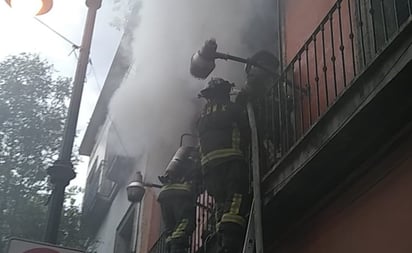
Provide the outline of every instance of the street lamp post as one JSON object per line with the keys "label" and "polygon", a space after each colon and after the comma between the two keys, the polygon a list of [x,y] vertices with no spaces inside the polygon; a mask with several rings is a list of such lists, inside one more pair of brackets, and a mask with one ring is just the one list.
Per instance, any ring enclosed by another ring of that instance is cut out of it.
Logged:
{"label": "street lamp post", "polygon": [[[44,240],[47,242],[57,244],[58,233],[64,199],[65,188],[76,175],[73,169],[73,165],[71,161],[72,152],[82,94],[89,58],[91,43],[94,27],[97,11],[101,6],[102,0],[86,0],[86,5],[88,9],[79,56],[76,69],[68,112],[62,142],[62,146],[58,158],[51,167],[46,170],[48,174],[51,182],[54,186],[52,192],[48,210],[47,223]],[[16,0],[5,0],[10,7],[17,7],[23,9],[30,7],[39,7],[39,9],[34,10],[33,14],[40,15],[47,13],[52,8],[53,0],[38,0],[39,5],[35,4]]]}
{"label": "street lamp post", "polygon": [[151,183],[143,182],[143,177],[140,171],[137,171],[135,175],[135,179],[126,187],[128,200],[135,206],[135,212],[133,220],[132,238],[131,247],[131,252],[136,253],[137,251],[138,234],[139,226],[139,221],[140,221],[139,217],[141,210],[141,202],[145,193],[145,187],[149,187],[160,188],[163,186],[161,185]]}
{"label": "street lamp post", "polygon": [[70,101],[61,148],[58,159],[54,163],[47,171],[51,182],[54,186],[52,192],[47,219],[47,223],[44,240],[50,243],[56,244],[57,242],[59,227],[64,200],[65,188],[76,175],[73,169],[73,165],[71,161],[73,146],[76,130],[80,105],[89,57],[92,37],[97,10],[101,7],[102,0],[86,0],[86,5],[88,9],[79,56],[76,69]]}

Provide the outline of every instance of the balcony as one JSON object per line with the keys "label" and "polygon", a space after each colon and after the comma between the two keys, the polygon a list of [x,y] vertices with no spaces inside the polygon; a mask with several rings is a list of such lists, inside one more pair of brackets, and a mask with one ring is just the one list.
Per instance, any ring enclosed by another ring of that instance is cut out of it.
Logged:
{"label": "balcony", "polygon": [[279,79],[268,92],[263,103],[257,107],[257,111],[262,157],[262,191],[264,200],[265,233],[278,236],[300,222],[304,216],[308,216],[319,202],[343,183],[349,176],[360,172],[358,168],[368,159],[374,155],[412,120],[411,80],[412,62],[412,30],[411,19],[412,1],[404,0],[338,0],[284,70]]}
{"label": "balcony", "polygon": [[[213,234],[215,230],[215,224],[213,208],[213,198],[206,193],[208,192],[204,192],[200,194],[197,200],[196,215],[196,226],[191,238],[190,241],[189,253],[206,252],[205,242],[207,239],[208,252],[213,252],[209,250],[215,246]],[[148,253],[167,253],[166,240],[166,234],[163,233],[152,247]]]}
{"label": "balcony", "polygon": [[98,224],[101,220],[106,214],[112,202],[114,197],[117,192],[118,188],[116,183],[106,178],[106,173],[108,166],[107,162],[103,159],[98,166],[94,166],[90,172],[87,180],[83,203],[83,214],[85,223],[87,227],[95,227],[94,225]]}

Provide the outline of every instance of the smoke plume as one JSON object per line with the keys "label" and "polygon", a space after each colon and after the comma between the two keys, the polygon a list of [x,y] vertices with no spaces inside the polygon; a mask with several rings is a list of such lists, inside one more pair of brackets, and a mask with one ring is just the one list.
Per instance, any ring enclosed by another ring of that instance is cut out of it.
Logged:
{"label": "smoke plume", "polygon": [[[149,170],[145,175],[151,179],[163,172],[164,167],[178,147],[181,134],[194,131],[194,127],[201,105],[197,95],[207,81],[198,80],[191,76],[189,72],[190,58],[203,44],[208,38],[215,38],[218,44],[218,51],[244,57],[249,57],[259,49],[275,50],[275,39],[273,38],[276,27],[274,20],[275,9],[268,9],[269,0],[209,0],[205,1],[193,0],[177,0],[173,1],[153,0],[141,0],[139,12],[130,18],[139,20],[138,25],[133,31],[133,39],[130,45],[130,54],[133,58],[131,71],[113,97],[110,106],[110,114],[121,136],[121,140],[130,154],[137,155],[145,150],[149,150]],[[244,81],[243,66],[239,63],[217,61],[217,66],[211,76],[224,78],[241,86]]]}

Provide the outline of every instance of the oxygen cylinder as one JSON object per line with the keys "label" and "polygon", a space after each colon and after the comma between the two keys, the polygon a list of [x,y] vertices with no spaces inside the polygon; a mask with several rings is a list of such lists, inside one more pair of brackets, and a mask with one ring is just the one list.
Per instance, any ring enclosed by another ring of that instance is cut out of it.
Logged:
{"label": "oxygen cylinder", "polygon": [[191,172],[197,169],[199,165],[200,159],[200,155],[197,147],[189,146],[181,146],[177,151],[167,166],[164,175],[159,177],[160,182],[165,183],[177,182],[193,174]]}

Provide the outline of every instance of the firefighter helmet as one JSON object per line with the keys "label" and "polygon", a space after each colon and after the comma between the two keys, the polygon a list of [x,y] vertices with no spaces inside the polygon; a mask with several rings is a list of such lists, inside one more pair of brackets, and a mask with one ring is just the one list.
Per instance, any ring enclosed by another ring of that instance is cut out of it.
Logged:
{"label": "firefighter helmet", "polygon": [[252,62],[245,66],[245,72],[248,74],[256,68],[257,69],[261,71],[264,71],[258,67],[253,65],[253,63],[257,63],[273,71],[276,71],[279,66],[279,61],[276,57],[275,55],[270,52],[265,50],[261,50],[256,53],[251,57],[248,59]]}
{"label": "firefighter helmet", "polygon": [[192,173],[199,168],[200,156],[199,151],[197,147],[189,146],[181,146],[176,152],[174,156],[167,166],[165,170],[165,174],[158,179],[163,183],[174,182],[182,180],[189,179],[190,176],[196,173]]}
{"label": "firefighter helmet", "polygon": [[225,96],[230,94],[232,87],[234,87],[234,84],[221,78],[211,78],[211,79],[207,84],[205,88],[200,91],[199,97],[203,97],[207,99],[213,98],[217,96]]}
{"label": "firefighter helmet", "polygon": [[[272,83],[278,76],[276,72],[279,66],[279,62],[277,58],[271,53],[267,51],[263,50],[253,55],[250,59],[251,63],[246,65],[245,71],[247,75],[246,80],[246,85],[253,95],[259,97],[260,95],[265,93],[268,88]],[[261,65],[256,67],[256,64]],[[272,71],[274,72],[269,72],[268,70]],[[262,68],[263,66],[266,70]]]}

